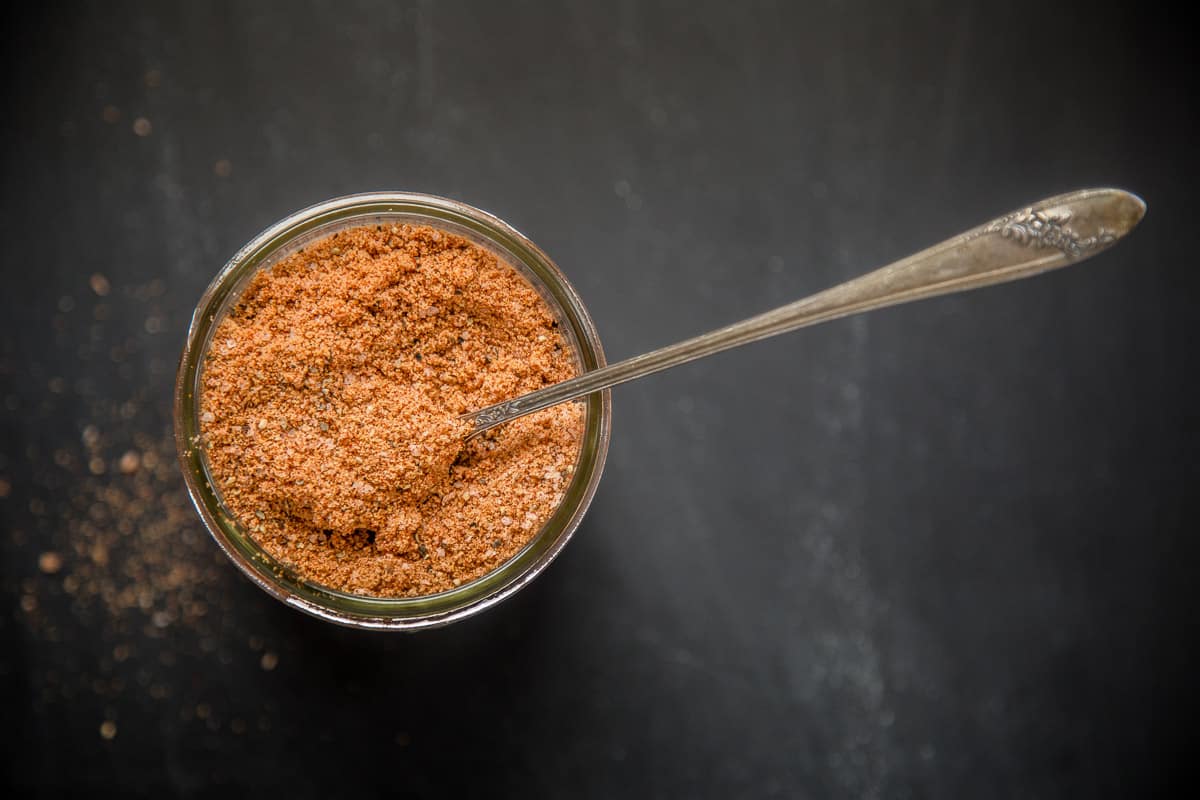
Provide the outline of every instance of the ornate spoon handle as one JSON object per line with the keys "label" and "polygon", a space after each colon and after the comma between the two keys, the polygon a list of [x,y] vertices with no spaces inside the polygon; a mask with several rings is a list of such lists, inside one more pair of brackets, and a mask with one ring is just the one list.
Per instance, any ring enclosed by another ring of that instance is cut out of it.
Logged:
{"label": "ornate spoon handle", "polygon": [[814,295],[714,331],[586,373],[569,380],[463,415],[473,425],[469,437],[525,414],[728,349],[832,319],[925,298],[1013,280],[1079,262],[1108,248],[1135,228],[1145,213],[1145,203],[1133,194],[1117,189],[1089,189],[1056,196],[1002,217],[867,274]]}

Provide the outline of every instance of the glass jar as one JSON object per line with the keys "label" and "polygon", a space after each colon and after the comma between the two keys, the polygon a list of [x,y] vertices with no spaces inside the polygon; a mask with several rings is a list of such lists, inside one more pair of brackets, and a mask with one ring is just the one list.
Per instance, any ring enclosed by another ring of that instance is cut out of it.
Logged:
{"label": "glass jar", "polygon": [[439,594],[408,598],[385,598],[345,593],[308,581],[264,550],[225,506],[210,470],[199,425],[201,379],[205,356],[215,329],[254,274],[313,241],[343,229],[363,225],[409,223],[429,225],[464,237],[490,250],[518,271],[538,290],[557,319],[580,371],[593,370],[606,364],[598,335],[579,295],[548,256],[522,234],[493,215],[456,201],[429,195],[391,192],[353,195],[320,203],[290,216],[265,230],[234,255],[206,289],[193,314],[176,379],[174,418],[178,456],[191,498],[209,532],[228,556],[255,584],[286,604],[324,620],[358,628],[408,630],[440,626],[477,614],[515,593],[545,569],[576,531],[591,501],[603,469],[610,437],[611,397],[608,390],[587,397],[584,432],[572,479],[557,510],[525,547],[501,566],[473,581]]}

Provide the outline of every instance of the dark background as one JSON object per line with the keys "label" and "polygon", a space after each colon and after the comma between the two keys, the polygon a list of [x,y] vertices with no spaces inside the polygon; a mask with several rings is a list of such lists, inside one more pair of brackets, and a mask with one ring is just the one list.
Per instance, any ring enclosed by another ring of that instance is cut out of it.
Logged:
{"label": "dark background", "polygon": [[[5,779],[25,795],[117,787],[162,797],[256,788],[286,797],[374,795],[945,797],[1129,796],[1163,784],[1186,750],[1196,666],[1195,525],[1185,520],[1185,492],[1197,483],[1194,360],[1196,99],[1181,26],[1149,15],[1147,4],[869,3],[188,4],[185,8],[102,4],[6,14],[0,318],[0,521],[3,527],[0,669]],[[617,389],[610,463],[591,513],[562,557],[525,592],[477,619],[419,636],[340,630],[287,609],[245,581],[198,528],[170,459],[170,384],[189,315],[203,289],[230,254],[265,226],[310,203],[349,192],[393,188],[443,194],[495,212],[547,249],[587,299],[611,359],[629,356],[821,289],[1038,198],[1090,185],[1120,185],[1144,196],[1150,213],[1131,239],[1086,265],[1028,281],[842,321],[733,352]]]}

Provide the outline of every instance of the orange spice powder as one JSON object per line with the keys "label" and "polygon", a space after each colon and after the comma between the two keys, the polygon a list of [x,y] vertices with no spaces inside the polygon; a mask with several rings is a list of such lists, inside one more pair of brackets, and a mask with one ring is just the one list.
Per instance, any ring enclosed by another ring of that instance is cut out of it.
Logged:
{"label": "orange spice powder", "polygon": [[577,367],[546,301],[510,266],[465,238],[426,226],[380,225],[345,230],[317,241],[255,276],[213,335],[202,375],[201,427],[215,484],[228,508],[268,552],[307,579],[342,591],[380,596],[419,596],[447,590],[495,569],[521,549],[556,509],[571,478],[583,430],[582,406],[568,403],[512,421],[466,443],[461,414],[573,376]]}

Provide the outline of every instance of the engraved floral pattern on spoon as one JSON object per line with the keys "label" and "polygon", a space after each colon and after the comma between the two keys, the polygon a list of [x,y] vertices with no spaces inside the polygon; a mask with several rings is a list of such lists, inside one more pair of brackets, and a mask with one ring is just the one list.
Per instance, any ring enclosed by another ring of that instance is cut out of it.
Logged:
{"label": "engraved floral pattern on spoon", "polygon": [[1071,211],[1053,211],[1030,208],[998,219],[985,229],[984,233],[997,233],[1022,245],[1039,249],[1049,247],[1055,248],[1070,256],[1078,257],[1086,252],[1103,247],[1115,241],[1117,236],[1101,227],[1094,236],[1082,237],[1069,226]]}

